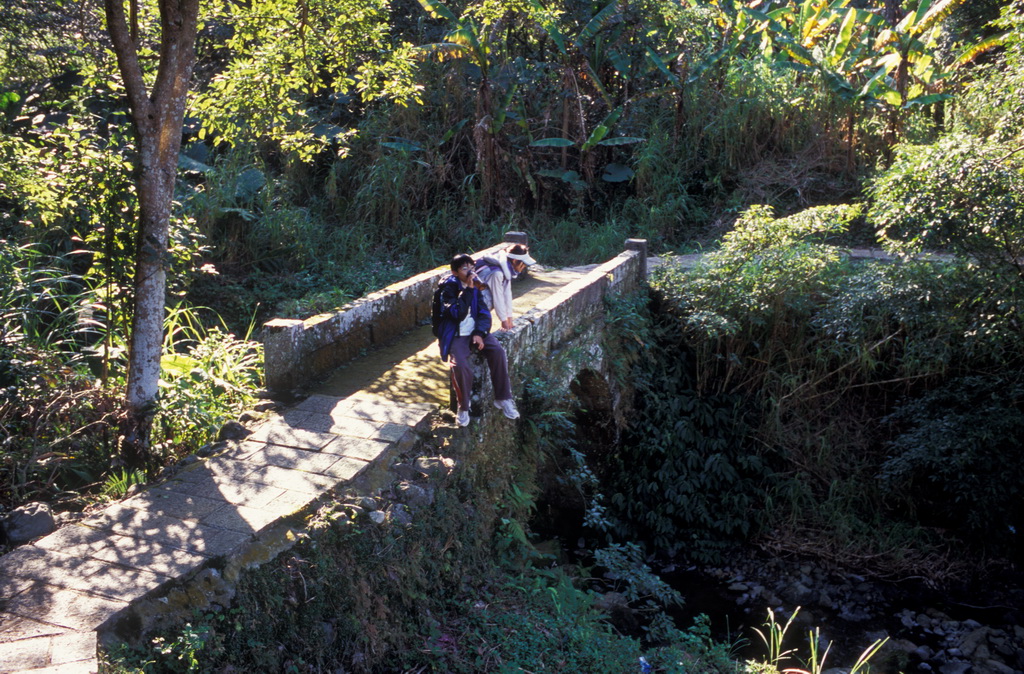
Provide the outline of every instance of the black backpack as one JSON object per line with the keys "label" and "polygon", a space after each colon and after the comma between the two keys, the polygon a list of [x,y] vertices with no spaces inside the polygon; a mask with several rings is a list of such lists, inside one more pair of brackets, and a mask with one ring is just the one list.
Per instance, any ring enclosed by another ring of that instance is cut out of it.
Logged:
{"label": "black backpack", "polygon": [[442,319],[442,304],[441,295],[443,280],[435,289],[432,297],[431,316],[432,333],[435,337],[439,337],[440,326]]}

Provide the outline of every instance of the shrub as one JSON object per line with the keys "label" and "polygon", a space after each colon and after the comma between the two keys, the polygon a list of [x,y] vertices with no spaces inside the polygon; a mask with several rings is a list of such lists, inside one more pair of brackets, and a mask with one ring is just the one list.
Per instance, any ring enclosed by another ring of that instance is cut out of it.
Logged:
{"label": "shrub", "polygon": [[43,254],[38,247],[14,245],[0,239],[0,460],[0,506],[17,506],[29,500],[55,498],[57,494],[98,480],[111,452],[109,431],[118,407],[111,394],[98,388],[76,349],[76,341],[90,325],[79,314],[77,303],[81,280],[66,271],[67,261]]}
{"label": "shrub", "polygon": [[928,378],[956,376],[974,368],[1005,367],[1019,363],[1019,333],[1014,312],[1004,310],[1019,301],[1012,285],[1008,287],[1005,278],[998,282],[972,265],[961,261],[943,262],[912,261],[898,264],[873,262],[858,265],[834,287],[811,321],[820,348],[836,362],[855,362],[857,366],[851,374],[862,381],[878,378],[901,377],[908,382]]}
{"label": "shrub", "polygon": [[250,407],[255,399],[255,393],[262,384],[262,347],[258,343],[239,338],[219,328],[204,329],[193,319],[183,319],[179,322],[172,316],[182,316],[191,313],[180,311],[172,315],[170,335],[175,351],[165,348],[157,414],[154,421],[153,442],[161,444],[166,459],[190,452],[215,439],[220,427]]}
{"label": "shrub", "polygon": [[970,376],[954,379],[932,391],[902,404],[888,420],[902,430],[889,446],[890,457],[882,464],[879,476],[891,500],[907,513],[925,524],[953,529],[992,550],[1001,551],[1016,543],[1015,532],[1024,530],[1024,489],[1019,478],[1024,468],[1024,456],[1019,441],[1024,433],[1024,382],[1004,376]]}
{"label": "shrub", "polygon": [[[842,224],[854,211],[820,209],[774,220],[766,209],[750,209],[718,250],[693,271],[665,268],[651,281],[679,321],[684,339],[650,355],[651,370],[668,381],[652,387],[638,376],[637,449],[627,450],[628,467],[644,476],[623,495],[642,494],[636,513],[650,525],[670,530],[669,507],[689,506],[689,524],[700,531],[747,535],[748,529],[724,527],[744,506],[733,493],[743,490],[750,505],[764,501],[776,540],[787,538],[785,531],[818,531],[817,548],[843,550],[847,559],[879,560],[885,554],[895,566],[905,557],[906,535],[888,536],[897,527],[925,550],[934,544],[919,527],[941,521],[951,534],[977,536],[989,510],[1011,505],[994,501],[997,493],[1015,494],[995,478],[976,504],[968,498],[977,484],[995,476],[985,441],[999,448],[1017,431],[1013,393],[1000,402],[965,392],[963,402],[940,391],[970,371],[1020,371],[1019,283],[1007,268],[978,267],[974,260],[847,263],[827,241],[843,232]],[[914,406],[895,424],[879,424],[900,398],[915,399],[934,387],[934,420],[913,426]],[[735,472],[714,473],[700,463],[718,450]],[[675,495],[681,490],[693,490],[699,503],[713,503],[716,520]],[[690,363],[692,391],[678,384]],[[962,485],[955,482],[959,467],[970,474]],[[898,518],[885,509],[885,503],[899,504]],[[999,522],[1003,534],[1017,524]],[[1017,458],[1004,457],[1012,473]],[[979,409],[972,428],[969,409]],[[949,505],[935,508],[935,495]],[[718,489],[731,492],[719,503]]]}
{"label": "shrub", "polygon": [[757,527],[758,500],[764,496],[757,483],[763,475],[763,464],[744,439],[747,428],[742,398],[731,394],[701,394],[694,388],[694,355],[682,343],[678,322],[666,315],[656,316],[637,326],[639,317],[634,310],[623,319],[614,316],[608,324],[614,329],[628,330],[618,336],[635,351],[620,360],[629,367],[627,379],[636,387],[631,423],[615,451],[609,475],[612,503],[621,518],[614,519],[620,536],[651,541],[657,550],[672,555],[679,553],[699,561],[711,561],[730,542],[751,534]]}
{"label": "shrub", "polygon": [[[989,62],[980,66],[954,107],[953,124],[955,129],[1001,141],[1011,141],[1015,138],[1019,139],[1024,131],[1024,15],[1020,11],[1019,3],[1000,3],[1002,7],[999,19],[992,24],[995,29],[1005,31],[1004,50]],[[976,12],[975,6],[981,5],[981,13],[991,11],[991,3],[969,3],[962,8]]]}
{"label": "shrub", "polygon": [[889,249],[902,254],[912,254],[927,250],[943,250],[974,259],[980,264],[995,269],[1011,266],[1024,254],[1024,156],[1009,144],[984,140],[964,134],[948,134],[929,145],[899,145],[894,163],[872,181],[868,191],[873,200],[868,217]]}
{"label": "shrub", "polygon": [[770,207],[754,206],[747,210],[724,238],[719,251],[705,255],[698,269],[691,271],[669,266],[657,271],[650,282],[679,317],[696,358],[698,371],[697,391],[710,387],[721,392],[741,384],[756,388],[775,358],[787,359],[786,347],[803,338],[808,317],[847,267],[839,250],[826,242],[844,233],[848,225],[859,213],[857,207],[843,206],[816,207],[784,218],[774,218]]}

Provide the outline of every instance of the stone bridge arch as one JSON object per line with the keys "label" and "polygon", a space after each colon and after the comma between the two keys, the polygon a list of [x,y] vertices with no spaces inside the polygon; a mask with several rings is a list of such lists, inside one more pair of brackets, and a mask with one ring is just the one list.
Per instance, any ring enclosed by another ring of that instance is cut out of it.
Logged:
{"label": "stone bridge arch", "polygon": [[584,434],[594,441],[604,444],[612,444],[618,440],[620,430],[625,423],[620,409],[621,393],[606,373],[590,367],[584,367],[570,383],[570,390],[578,404],[575,414],[577,423],[582,429]]}

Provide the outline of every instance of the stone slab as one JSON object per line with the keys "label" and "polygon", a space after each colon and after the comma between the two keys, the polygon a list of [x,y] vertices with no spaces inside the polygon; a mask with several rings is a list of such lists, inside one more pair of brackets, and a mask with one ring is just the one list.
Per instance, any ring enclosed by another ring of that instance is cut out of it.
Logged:
{"label": "stone slab", "polygon": [[306,428],[298,428],[281,423],[271,422],[261,426],[247,439],[251,441],[294,447],[302,449],[314,449],[318,450],[333,440],[333,436],[325,430],[314,426]]}
{"label": "stone slab", "polygon": [[240,548],[247,539],[243,534],[219,530],[211,527],[202,527],[192,520],[183,520],[163,515],[144,512],[120,505],[108,508],[95,522],[95,527],[108,529],[112,532],[137,539],[152,542],[160,546],[173,547],[211,557],[215,557],[229,554]]}
{"label": "stone slab", "polygon": [[183,520],[199,520],[216,510],[220,509],[226,501],[222,499],[183,493],[165,489],[158,486],[148,489],[143,493],[129,499],[124,503],[130,507],[153,513],[157,513]]}
{"label": "stone slab", "polygon": [[340,417],[336,419],[327,415],[324,415],[330,424],[328,428],[331,434],[360,438],[368,438],[375,437],[380,431],[385,424],[368,420],[344,417]]}
{"label": "stone slab", "polygon": [[303,427],[303,423],[314,411],[295,407],[289,409],[283,410],[279,416],[279,423],[283,423],[289,426],[296,427]]}
{"label": "stone slab", "polygon": [[97,660],[94,658],[89,660],[50,666],[36,669],[28,669],[18,670],[18,674],[97,674],[99,665]]}
{"label": "stone slab", "polygon": [[[386,422],[415,427],[433,412],[435,406],[428,404],[397,403],[377,398],[354,396],[338,399],[320,395],[318,402],[312,406],[311,411],[321,414],[326,414],[338,421],[345,418],[351,418],[374,422]],[[326,403],[330,400],[338,400],[332,406]]]}
{"label": "stone slab", "polygon": [[82,525],[76,523],[65,526],[53,533],[37,541],[33,545],[39,548],[58,551],[67,555],[85,557],[109,545],[108,535],[105,531]]}
{"label": "stone slab", "polygon": [[50,650],[51,636],[45,636],[9,642],[0,643],[0,672],[16,672],[28,668],[32,669],[50,666]]}
{"label": "stone slab", "polygon": [[322,475],[270,465],[256,468],[251,475],[251,480],[263,484],[317,496],[334,487],[338,483],[335,479]]}
{"label": "stone slab", "polygon": [[46,637],[64,633],[68,629],[48,624],[12,613],[0,611],[0,644],[42,637]]}
{"label": "stone slab", "polygon": [[0,578],[4,578],[0,586],[0,610],[2,610],[3,602],[28,588],[32,583],[32,579],[19,577],[15,575],[15,571],[8,572],[5,567],[0,567]]}
{"label": "stone slab", "polygon": [[354,418],[377,422],[383,422],[402,425],[409,427],[417,427],[432,414],[432,410],[428,411],[404,408],[375,402],[371,410],[369,405],[364,405],[357,408],[343,409],[332,414],[332,418],[339,420],[343,418]]}
{"label": "stone slab", "polygon": [[95,560],[101,565],[88,576],[71,585],[72,589],[77,589],[109,599],[129,603],[155,590],[171,579],[167,574],[159,574],[152,571],[149,566],[145,568],[135,568],[107,561]]}
{"label": "stone slab", "polygon": [[236,460],[228,457],[220,456],[198,462],[183,469],[173,477],[178,481],[197,481],[205,479],[208,475],[226,480],[237,481],[242,481],[247,473],[251,471],[251,467],[243,461]]}
{"label": "stone slab", "polygon": [[51,638],[50,649],[50,662],[51,666],[69,665],[73,663],[90,662],[96,659],[97,649],[97,637],[95,632],[69,632]]}
{"label": "stone slab", "polygon": [[280,518],[282,514],[266,510],[229,505],[207,516],[203,523],[222,529],[231,531],[257,534]]}
{"label": "stone slab", "polygon": [[124,544],[115,544],[94,554],[98,560],[146,571],[157,576],[175,578],[186,574],[202,566],[209,559],[206,555],[172,546],[129,537],[117,536],[116,539]]}
{"label": "stone slab", "polygon": [[327,469],[338,460],[334,455],[289,447],[268,445],[252,455],[249,460],[255,465],[271,465],[314,473],[326,474]]}
{"label": "stone slab", "polygon": [[[115,563],[117,559],[103,560],[86,557],[74,557],[48,550],[42,555],[21,555],[17,573],[22,582],[30,578],[30,588],[42,584],[59,588],[94,594],[114,600],[127,602],[154,589],[167,580],[167,576],[161,576],[140,568],[132,568]],[[101,555],[105,549],[112,554],[111,545],[92,553]]]}
{"label": "stone slab", "polygon": [[264,447],[267,443],[252,441],[247,439],[234,444],[218,456],[237,461],[244,461],[255,452]]}
{"label": "stone slab", "polygon": [[329,414],[346,399],[344,398],[319,394],[312,394],[304,400],[295,405],[294,409],[298,412],[310,413]]}
{"label": "stone slab", "polygon": [[173,479],[161,486],[166,489],[208,498],[222,498],[225,502],[236,505],[243,505],[249,507],[262,507],[281,495],[282,489],[258,483],[248,482],[233,482],[211,475],[207,475],[202,479],[186,481]]}
{"label": "stone slab", "polygon": [[283,516],[290,515],[304,508],[316,499],[316,496],[303,492],[283,489],[279,496],[266,505],[266,509],[272,509]]}
{"label": "stone slab", "polygon": [[6,611],[23,617],[73,630],[95,630],[115,614],[127,606],[126,602],[112,600],[76,591],[43,584],[38,584],[18,595],[7,603]]}
{"label": "stone slab", "polygon": [[[69,556],[50,550],[39,548],[33,545],[24,545],[0,558],[0,576],[7,578],[20,578],[53,585],[67,586],[67,582],[95,573],[98,562],[85,557]],[[25,587],[22,592],[30,589]]]}
{"label": "stone slab", "polygon": [[386,452],[390,447],[389,443],[378,440],[358,438],[339,437],[321,451],[325,453],[361,459],[365,461],[373,461]]}
{"label": "stone slab", "polygon": [[367,462],[356,458],[348,457],[341,457],[331,466],[328,472],[329,475],[339,481],[344,481],[353,479],[363,472],[370,464]]}
{"label": "stone slab", "polygon": [[381,440],[387,442],[401,442],[410,431],[409,427],[390,423],[384,423],[376,432],[367,437],[372,439]]}
{"label": "stone slab", "polygon": [[314,412],[306,412],[300,427],[304,430],[322,434],[330,435],[331,428],[335,425],[335,421],[333,417],[326,413]]}

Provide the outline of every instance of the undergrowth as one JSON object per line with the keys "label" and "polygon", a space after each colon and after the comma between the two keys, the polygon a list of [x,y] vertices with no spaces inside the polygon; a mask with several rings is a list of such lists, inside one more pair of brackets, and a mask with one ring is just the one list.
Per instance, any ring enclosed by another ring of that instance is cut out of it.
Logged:
{"label": "undergrowth", "polygon": [[[639,475],[620,503],[634,506],[627,496],[644,493],[644,500],[635,506],[640,520],[650,526],[678,491],[705,500],[739,492],[760,516],[744,515],[744,503],[710,509],[717,519],[701,523],[700,531],[713,531],[732,514],[736,534],[753,537],[767,547],[817,556],[887,578],[926,573],[937,583],[963,572],[965,560],[983,539],[986,554],[1012,554],[1021,516],[1011,503],[1017,493],[1002,477],[1017,472],[1020,457],[1004,448],[1016,442],[1020,335],[1014,311],[1004,314],[993,308],[1001,302],[1013,307],[1016,294],[997,291],[970,260],[852,264],[827,240],[850,224],[854,211],[837,207],[812,209],[782,219],[759,207],[747,211],[717,251],[692,270],[665,267],[651,281],[666,313],[657,317],[679,331],[675,342],[659,353],[649,334],[641,334],[645,358],[635,358],[631,372],[643,386],[648,371],[658,374],[645,405],[659,416],[639,429],[638,442],[660,451],[647,476]],[[674,515],[675,527],[705,511],[687,499]],[[701,481],[749,476],[743,488]],[[667,468],[687,460],[677,478],[666,479]],[[688,443],[709,448],[703,454],[687,455]],[[630,467],[646,464],[628,453]]]}
{"label": "undergrowth", "polygon": [[[377,525],[364,509],[346,501],[324,506],[311,520],[296,546],[278,559],[242,576],[233,605],[196,614],[186,627],[152,638],[145,644],[112,648],[105,656],[104,672],[197,671],[334,671],[340,667],[352,672],[505,672],[522,671],[635,672],[644,661],[665,672],[707,672],[728,670],[727,648],[712,642],[705,622],[684,632],[663,621],[650,628],[646,638],[618,633],[597,606],[597,597],[578,567],[560,565],[538,552],[525,525],[532,507],[530,472],[536,467],[534,454],[510,436],[502,443],[479,449],[436,489],[432,505],[408,510],[403,505],[386,505],[387,520]],[[399,510],[411,515],[403,525]]]}

